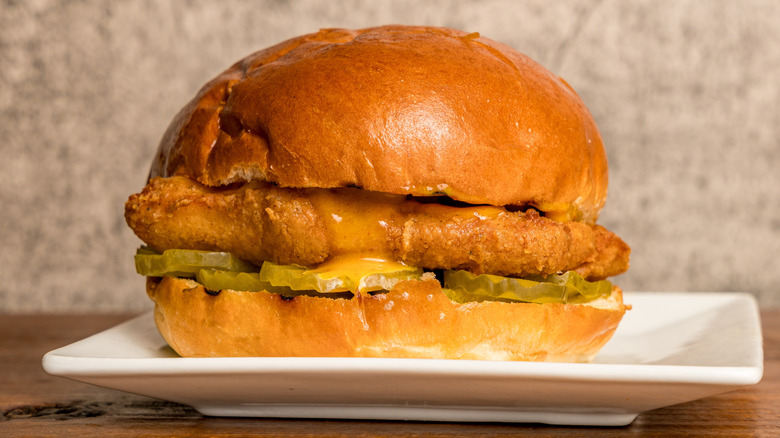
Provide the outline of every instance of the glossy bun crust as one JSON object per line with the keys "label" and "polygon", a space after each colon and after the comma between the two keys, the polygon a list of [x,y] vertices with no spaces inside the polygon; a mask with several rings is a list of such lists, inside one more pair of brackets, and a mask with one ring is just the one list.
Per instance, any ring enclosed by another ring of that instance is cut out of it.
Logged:
{"label": "glossy bun crust", "polygon": [[248,56],[204,86],[193,100],[177,115],[163,138],[150,176],[184,175],[211,186],[258,179],[289,187],[332,187],[355,186],[374,191],[420,195],[443,193],[459,201],[500,205],[530,205],[553,215],[594,223],[605,200],[607,188],[607,162],[598,129],[581,100],[566,83],[523,54],[507,46],[473,34],[445,28],[390,26],[359,30],[329,29],[292,39]]}
{"label": "glossy bun crust", "polygon": [[540,304],[489,302],[457,304],[446,298],[436,280],[401,282],[389,293],[347,300],[301,296],[289,300],[267,292],[241,292],[226,290],[210,296],[202,285],[192,280],[166,277],[147,280],[147,292],[155,303],[155,320],[160,332],[171,347],[184,357],[287,356],[310,357],[383,357],[581,362],[590,360],[611,337],[626,310],[620,289],[615,286],[612,296],[591,304]]}

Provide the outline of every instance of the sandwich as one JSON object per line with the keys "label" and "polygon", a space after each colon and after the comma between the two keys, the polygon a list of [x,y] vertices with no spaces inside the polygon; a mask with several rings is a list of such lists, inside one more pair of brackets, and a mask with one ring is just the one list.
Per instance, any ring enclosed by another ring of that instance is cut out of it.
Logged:
{"label": "sandwich", "polygon": [[627,310],[620,288],[607,279],[628,269],[630,249],[620,238],[595,222],[607,198],[608,168],[604,146],[593,118],[573,88],[530,58],[505,45],[473,33],[434,27],[385,26],[359,30],[327,29],[291,39],[247,56],[207,83],[171,122],[153,159],[147,185],[124,205],[126,222],[143,243],[135,255],[136,269],[144,277],[159,331],[171,347],[183,357],[282,356],[317,357],[373,357],[588,362],[610,338]]}

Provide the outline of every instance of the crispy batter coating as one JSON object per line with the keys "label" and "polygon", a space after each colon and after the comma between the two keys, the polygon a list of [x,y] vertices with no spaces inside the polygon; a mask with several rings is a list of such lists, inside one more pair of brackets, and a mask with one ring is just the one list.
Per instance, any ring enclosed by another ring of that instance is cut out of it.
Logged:
{"label": "crispy batter coating", "polygon": [[150,246],[160,251],[168,249],[189,249],[230,252],[243,259],[258,264],[268,260],[284,264],[296,264],[308,265],[320,263],[328,257],[330,250],[325,227],[320,216],[305,197],[292,190],[249,185],[233,190],[213,190],[180,176],[164,179],[154,179],[138,194],[131,196],[125,207],[125,216],[128,224],[140,239]]}
{"label": "crispy batter coating", "polygon": [[172,248],[227,251],[256,264],[266,260],[284,264],[316,265],[335,255],[355,250],[356,242],[365,253],[378,253],[409,264],[429,269],[466,269],[476,273],[489,273],[519,277],[575,270],[588,279],[595,280],[622,273],[627,269],[630,249],[620,238],[600,226],[574,222],[561,223],[541,216],[534,210],[512,212],[500,207],[470,206],[450,206],[355,189],[301,189],[281,188],[269,184],[253,183],[234,188],[212,189],[184,177],[153,178],[142,192],[131,196],[126,205],[125,216],[128,224],[145,243],[160,251]]}
{"label": "crispy batter coating", "polygon": [[[523,276],[531,274],[548,274],[576,269],[586,278],[602,278],[622,272],[627,268],[628,247],[616,236],[599,225],[591,226],[576,222],[559,223],[540,216],[534,209],[527,212],[506,212],[493,217],[482,217],[475,215],[466,219],[455,218],[442,215],[422,215],[411,218],[404,223],[401,246],[396,253],[403,254],[403,260],[411,264],[429,268],[443,267],[453,269],[464,269],[479,274],[486,273],[511,276]],[[616,252],[606,257],[599,257],[598,244],[604,242]]]}

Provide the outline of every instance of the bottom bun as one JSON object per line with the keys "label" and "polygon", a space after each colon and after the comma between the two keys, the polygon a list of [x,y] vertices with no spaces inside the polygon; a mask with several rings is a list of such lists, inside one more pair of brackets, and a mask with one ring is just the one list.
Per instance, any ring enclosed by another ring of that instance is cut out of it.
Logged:
{"label": "bottom bun", "polygon": [[612,336],[627,308],[623,303],[621,289],[614,287],[611,296],[586,304],[546,304],[487,302],[459,304],[448,299],[435,279],[400,282],[388,293],[344,299],[303,296],[288,299],[273,293],[224,290],[215,295],[209,294],[203,286],[192,280],[166,277],[161,279],[148,278],[146,291],[155,303],[155,320],[160,333],[176,352],[186,357],[284,356],[313,357],[374,357],[588,362]]}

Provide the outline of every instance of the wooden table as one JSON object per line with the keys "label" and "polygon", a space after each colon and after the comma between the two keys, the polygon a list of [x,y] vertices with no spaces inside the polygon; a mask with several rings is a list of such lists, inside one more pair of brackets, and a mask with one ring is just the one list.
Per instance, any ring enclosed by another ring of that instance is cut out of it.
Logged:
{"label": "wooden table", "polygon": [[765,370],[762,382],[753,387],[641,414],[630,426],[617,428],[558,427],[541,425],[424,423],[420,422],[285,420],[267,419],[207,418],[186,406],[119,392],[47,375],[41,368],[41,358],[46,352],[107,328],[132,317],[128,315],[50,316],[46,315],[15,316],[0,315],[0,436],[169,436],[173,435],[214,436],[249,434],[303,436],[394,436],[417,435],[460,436],[472,435],[593,436],[611,437],[646,434],[672,436],[780,436],[780,310],[762,311],[764,336]]}

